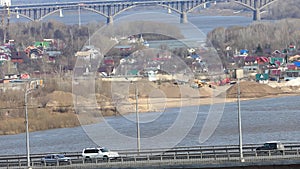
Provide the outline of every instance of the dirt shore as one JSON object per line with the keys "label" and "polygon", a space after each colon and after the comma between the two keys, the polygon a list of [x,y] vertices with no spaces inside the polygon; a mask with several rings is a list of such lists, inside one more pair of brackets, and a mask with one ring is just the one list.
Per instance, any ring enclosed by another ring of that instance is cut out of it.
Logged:
{"label": "dirt shore", "polygon": [[[187,106],[210,105],[217,103],[222,103],[237,102],[237,84],[233,85],[218,86],[214,89],[205,87],[198,89],[193,89],[187,86],[181,86],[180,89],[182,90],[170,89],[173,87],[169,86],[161,87],[159,88],[163,94],[164,97],[159,97],[159,95],[146,95],[146,97],[138,97],[138,106],[139,112],[146,112],[161,111],[167,108],[182,107]],[[282,88],[275,87],[265,84],[261,84],[254,82],[250,82],[246,81],[240,83],[240,101],[267,98],[281,97],[286,96],[299,95],[299,91],[288,92]],[[119,114],[126,114],[131,112],[135,112],[135,108],[136,102],[135,97],[131,96],[126,104],[119,105],[117,110]],[[174,97],[167,97],[172,96]]]}
{"label": "dirt shore", "polygon": [[[204,105],[211,105],[217,103],[237,102],[237,84],[232,85],[216,86],[212,88],[206,86],[199,88],[194,88],[189,84],[179,85],[169,82],[160,84],[145,82],[137,82],[138,94],[138,112],[150,112],[161,111],[167,108]],[[97,109],[100,110],[103,116],[110,116],[118,114],[128,114],[136,111],[136,103],[135,86],[131,85],[127,86],[123,84],[117,84],[117,90],[113,92],[110,90],[111,84],[107,83],[102,85],[102,91],[96,94],[96,97],[98,105]],[[280,87],[271,87],[270,85],[257,83],[257,82],[244,81],[240,83],[240,100],[246,100],[264,98],[276,97],[299,94],[299,90],[290,90],[290,88],[284,88],[282,83]],[[46,106],[54,110],[62,106],[72,108],[74,105],[71,93],[59,91],[56,91],[48,95],[52,97]],[[78,104],[86,105],[90,104],[88,100],[84,98],[81,98]]]}
{"label": "dirt shore", "polygon": [[[161,111],[167,108],[172,108],[188,106],[213,105],[211,104],[222,103],[226,103],[237,102],[237,98],[170,98],[164,99],[166,98],[161,98],[151,99],[151,103],[149,103],[149,99],[147,98],[140,98],[138,101],[138,106],[139,112],[150,112]],[[240,98],[240,101],[252,100],[259,99],[268,98],[272,98],[288,96],[293,96],[298,95],[300,94],[287,93],[286,94],[282,94],[263,96],[265,97]],[[135,111],[135,107],[134,107],[136,103],[135,100],[132,100],[130,105],[127,105],[127,111],[120,114],[126,114],[126,112],[133,112]]]}
{"label": "dirt shore", "polygon": [[[32,108],[29,109],[30,131],[46,130],[56,128],[74,127],[84,124],[89,124],[97,122],[100,114],[103,116],[111,116],[127,114],[136,112],[136,104],[135,85],[117,84],[117,91],[110,91],[112,85],[108,83],[103,83],[97,90],[96,97],[91,97],[93,99],[88,99],[78,95],[78,103],[73,100],[74,95],[70,92],[57,90],[41,97],[33,98],[30,99],[30,104]],[[216,86],[212,88],[206,86],[199,88],[192,87],[188,84],[179,85],[170,82],[164,83],[152,83],[146,82],[137,82],[138,92],[138,110],[140,113],[145,112],[161,112],[168,108],[205,105],[212,105],[217,103],[237,102],[237,85],[232,85]],[[299,95],[300,88],[296,86],[289,87],[282,83],[270,85],[253,82],[240,82],[241,96],[240,100],[245,100],[297,95]],[[18,109],[2,112],[1,116],[0,131],[0,135],[7,134],[15,134],[25,132],[24,123],[23,111]],[[120,96],[117,100],[113,95]],[[97,103],[95,108],[95,98]]]}

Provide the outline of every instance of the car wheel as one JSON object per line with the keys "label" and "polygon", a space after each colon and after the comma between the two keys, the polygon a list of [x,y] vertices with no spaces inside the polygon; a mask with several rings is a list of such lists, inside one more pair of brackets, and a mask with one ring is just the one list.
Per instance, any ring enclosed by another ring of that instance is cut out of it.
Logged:
{"label": "car wheel", "polygon": [[261,151],[256,151],[257,156],[258,155],[261,155],[262,154]]}
{"label": "car wheel", "polygon": [[103,156],[103,160],[106,162],[108,162],[109,159],[108,156]]}
{"label": "car wheel", "polygon": [[84,157],[84,162],[92,162],[92,159],[88,157],[86,157],[85,159]]}

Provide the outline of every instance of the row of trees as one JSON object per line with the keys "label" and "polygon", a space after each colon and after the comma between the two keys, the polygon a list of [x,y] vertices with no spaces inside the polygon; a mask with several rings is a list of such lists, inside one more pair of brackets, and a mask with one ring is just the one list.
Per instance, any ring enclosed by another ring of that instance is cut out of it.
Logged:
{"label": "row of trees", "polygon": [[268,12],[265,16],[263,15],[266,19],[272,19],[272,20],[276,19],[293,18],[300,18],[300,12],[299,14],[300,6],[299,1],[297,0],[287,0],[281,1],[280,0],[274,3],[268,8]]}

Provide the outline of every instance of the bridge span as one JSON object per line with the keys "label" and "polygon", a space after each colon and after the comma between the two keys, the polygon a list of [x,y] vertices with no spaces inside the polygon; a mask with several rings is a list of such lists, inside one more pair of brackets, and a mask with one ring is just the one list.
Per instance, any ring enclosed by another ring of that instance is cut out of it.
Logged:
{"label": "bridge span", "polygon": [[[198,8],[206,8],[207,3],[212,3],[217,1],[213,0],[141,0],[111,0],[107,1],[100,0],[96,1],[91,1],[69,2],[47,3],[36,4],[18,5],[14,5],[8,6],[4,5],[0,12],[4,15],[8,17],[13,14],[17,18],[22,17],[26,18],[31,21],[40,21],[52,14],[56,14],[58,13],[60,17],[63,17],[63,11],[68,10],[77,10],[79,11],[84,10],[92,12],[100,15],[106,18],[108,24],[112,24],[115,17],[123,12],[136,7],[141,6],[157,6],[162,8],[169,12],[173,11],[174,12],[180,14],[180,23],[187,23],[188,21],[187,14],[193,11]],[[261,11],[270,5],[279,0],[227,0],[238,4],[249,9],[253,11],[253,20],[261,20]]]}
{"label": "bridge span", "polygon": [[197,8],[201,7],[205,8],[207,3],[211,2],[213,0],[145,0],[141,1],[127,0],[120,0],[102,1],[98,1],[88,1],[72,2],[50,3],[20,5],[4,6],[2,11],[7,12],[7,16],[8,15],[14,14],[17,18],[22,17],[26,18],[32,21],[39,21],[46,17],[55,13],[59,13],[59,17],[63,17],[63,10],[85,10],[93,12],[98,14],[106,18],[108,24],[113,23],[113,18],[123,12],[136,7],[141,6],[157,6],[170,11],[180,14],[180,23],[187,23],[187,13],[191,12]]}

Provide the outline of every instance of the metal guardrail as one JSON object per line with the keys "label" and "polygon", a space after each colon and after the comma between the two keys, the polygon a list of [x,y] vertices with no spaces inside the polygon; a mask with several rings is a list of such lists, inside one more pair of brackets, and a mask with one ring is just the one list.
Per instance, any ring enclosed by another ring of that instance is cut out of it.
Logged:
{"label": "metal guardrail", "polygon": [[[101,159],[96,159],[92,161],[85,161],[82,157],[80,152],[59,152],[60,154],[64,154],[72,159],[72,165],[100,164],[106,165],[131,163],[148,163],[160,161],[160,162],[167,161],[183,161],[181,160],[190,161],[197,160],[209,162],[216,161],[235,161],[239,159],[239,145],[228,145],[226,146],[205,146],[183,147],[177,147],[170,149],[145,149],[139,152],[135,150],[122,150],[118,151],[121,157],[117,159],[111,159],[108,161]],[[255,150],[260,145],[254,144],[243,145],[243,151],[245,159],[249,161],[267,160],[278,159],[300,159],[300,143],[285,143],[285,150],[281,153],[271,151],[267,151],[258,154]],[[9,168],[17,167],[21,168],[27,166],[26,155],[6,155],[4,156],[0,156],[0,167],[4,167]],[[36,166],[43,167],[44,164],[41,163],[41,158],[45,156],[46,154],[30,154],[31,162],[31,166]],[[51,154],[53,153],[46,153]]]}

